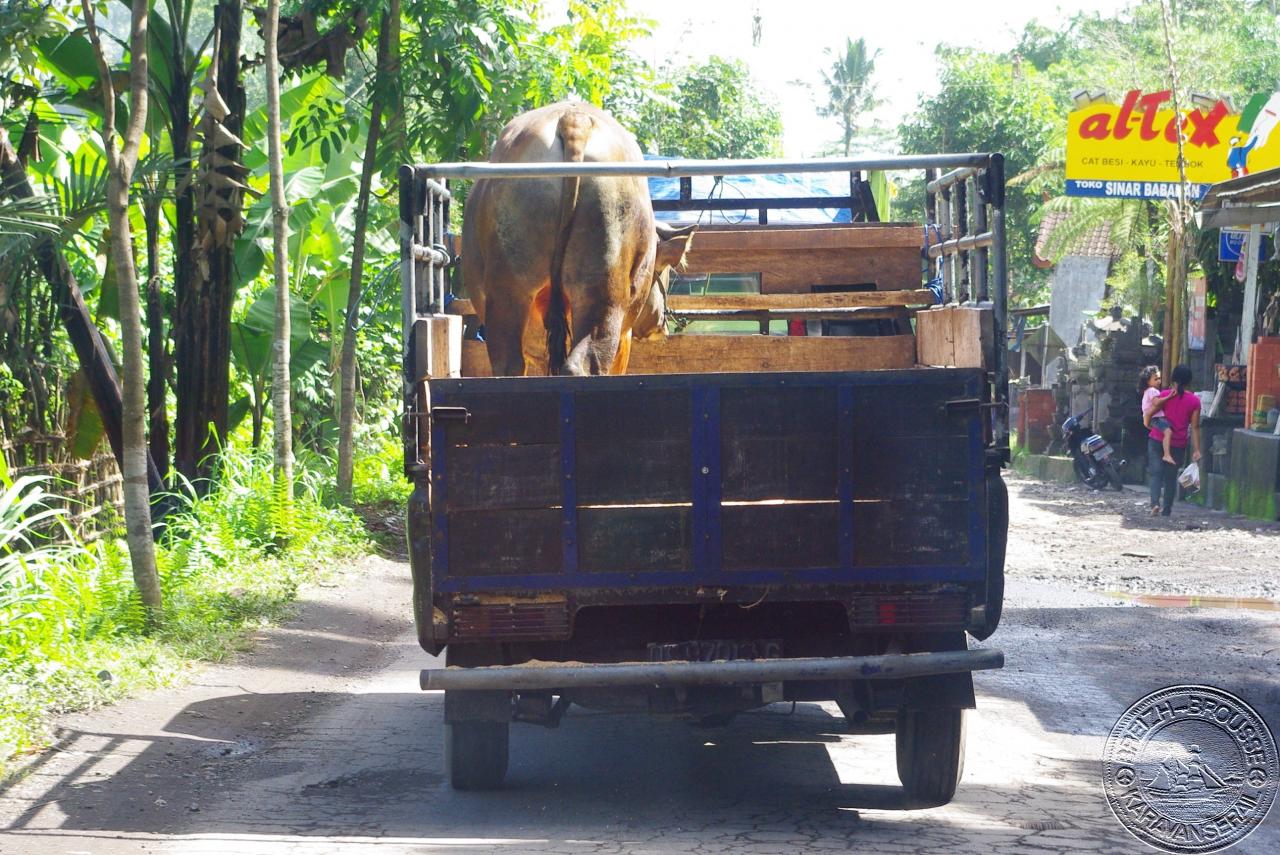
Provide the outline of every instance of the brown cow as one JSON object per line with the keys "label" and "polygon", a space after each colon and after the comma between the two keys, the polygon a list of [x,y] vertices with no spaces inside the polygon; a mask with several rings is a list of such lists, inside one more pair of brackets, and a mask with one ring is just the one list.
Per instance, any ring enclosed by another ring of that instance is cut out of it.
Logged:
{"label": "brown cow", "polygon": [[[645,179],[638,177],[479,179],[471,190],[464,213],[462,260],[464,282],[484,329],[494,376],[539,373],[586,375],[625,373],[632,336],[645,337],[660,333],[664,301],[662,287],[654,283],[669,266],[681,266],[693,229],[677,230],[655,222]],[[604,111],[585,103],[560,103],[522,114],[505,126],[489,159],[494,162],[641,162],[641,152],[633,137]]]}

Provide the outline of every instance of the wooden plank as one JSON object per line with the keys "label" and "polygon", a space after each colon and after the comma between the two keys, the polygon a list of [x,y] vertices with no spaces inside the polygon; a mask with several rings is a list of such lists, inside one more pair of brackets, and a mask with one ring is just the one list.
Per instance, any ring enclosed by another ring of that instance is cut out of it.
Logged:
{"label": "wooden plank", "polygon": [[764,439],[745,437],[723,443],[722,450],[722,470],[723,498],[730,501],[777,500],[810,500],[833,499],[837,497],[836,439],[833,431],[825,434],[809,434],[779,439]]}
{"label": "wooden plank", "polygon": [[628,572],[687,571],[692,569],[692,510],[687,507],[585,508],[579,511],[580,566],[584,572]]}
{"label": "wooden plank", "polygon": [[473,303],[469,298],[454,298],[445,309],[446,314],[462,316],[475,315],[476,313]]}
{"label": "wooden plank", "polygon": [[952,364],[955,358],[953,308],[949,306],[941,306],[916,314],[916,326],[918,359],[921,364],[943,366]]}
{"label": "wooden plank", "polygon": [[610,442],[622,448],[629,443],[656,440],[688,440],[690,433],[691,402],[688,389],[655,389],[641,388],[621,390],[580,390],[575,393],[576,433],[579,444],[595,442]]}
{"label": "wooden plank", "polygon": [[631,504],[679,501],[689,501],[691,496],[690,401],[688,390],[629,389],[604,391],[580,390],[575,394],[577,451],[576,474],[579,504]]}
{"label": "wooden plank", "polygon": [[451,448],[448,452],[448,483],[446,493],[448,510],[471,509],[546,508],[557,506],[561,503],[560,451],[557,445],[478,445]]}
{"label": "wooden plank", "polygon": [[561,510],[503,510],[450,512],[448,516],[449,530],[449,577],[553,573],[561,571]]}
{"label": "wooden plank", "polygon": [[667,300],[668,309],[675,312],[694,310],[740,310],[755,311],[775,309],[781,310],[931,305],[934,301],[933,291],[926,289],[895,291],[874,291],[831,293],[785,294],[686,295],[670,295]]}
{"label": "wooden plank", "polygon": [[853,457],[853,473],[854,493],[857,499],[887,499],[908,501],[963,500],[968,497],[969,439],[967,435],[936,436],[893,436],[880,433],[873,435],[855,432],[855,451]]}
{"label": "wooden plank", "polygon": [[952,367],[967,367],[988,369],[994,367],[994,320],[993,309],[962,306],[957,307],[954,322],[955,360]]}
{"label": "wooden plank", "polygon": [[692,501],[690,442],[687,435],[681,439],[654,440],[622,444],[614,442],[578,442],[576,463],[577,499],[579,505],[619,505]]}
{"label": "wooden plank", "polygon": [[461,360],[461,377],[490,377],[492,374],[486,342],[470,339],[464,339],[462,343]]}
{"label": "wooden plank", "polygon": [[918,289],[922,282],[919,251],[915,249],[851,250],[770,251],[746,249],[727,251],[700,250],[696,237],[684,272],[691,274],[724,273],[758,273],[761,277],[761,288],[764,293],[809,293],[817,286],[869,286],[878,290]]}
{"label": "wooden plank", "polygon": [[695,233],[692,252],[741,250],[794,251],[865,249],[910,248],[918,253],[923,245],[923,232],[919,226],[908,224],[833,224],[819,227],[807,225],[731,226],[702,227]]}
{"label": "wooden plank", "polygon": [[686,373],[874,370],[912,367],[915,363],[915,341],[912,335],[868,337],[793,337],[750,335],[738,336],[715,335],[680,335],[633,343],[628,374],[659,374]]}
{"label": "wooden plank", "polygon": [[417,319],[412,326],[415,380],[460,376],[462,348],[462,318],[450,315],[433,315]]}
{"label": "wooden plank", "polygon": [[967,500],[926,499],[907,501],[854,501],[854,566],[933,565],[953,563],[967,563],[969,543],[969,505]]}
{"label": "wooden plank", "polygon": [[536,390],[493,393],[450,394],[447,384],[442,388],[432,383],[432,399],[435,405],[462,406],[470,412],[468,422],[446,422],[446,437],[449,445],[559,444],[559,395]]}
{"label": "wooden plank", "polygon": [[962,375],[926,372],[926,376],[909,385],[863,386],[854,388],[854,410],[853,414],[855,438],[861,443],[859,453],[874,453],[875,443],[879,438],[899,436],[917,438],[922,449],[927,445],[925,438],[947,436],[967,437],[975,413],[947,413],[943,405],[946,400],[970,397],[972,393],[967,393],[965,379]]}
{"label": "wooden plank", "polygon": [[832,386],[776,389],[725,389],[721,395],[721,447],[722,497],[728,501],[779,499],[836,499],[837,431],[835,390]]}
{"label": "wooden plank", "polygon": [[834,502],[826,504],[730,505],[721,509],[723,565],[724,570],[829,568],[839,566],[837,506]]}

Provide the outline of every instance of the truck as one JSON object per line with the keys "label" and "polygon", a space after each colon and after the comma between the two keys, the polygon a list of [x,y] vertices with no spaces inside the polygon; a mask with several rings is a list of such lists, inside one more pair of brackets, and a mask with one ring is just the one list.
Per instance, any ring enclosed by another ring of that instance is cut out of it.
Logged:
{"label": "truck", "polygon": [[[1006,354],[1007,286],[1002,155],[976,153],[793,161],[663,161],[557,164],[456,163],[401,167],[399,203],[405,346],[404,448],[414,615],[421,648],[445,661],[420,673],[423,690],[444,690],[445,772],[454,789],[491,789],[504,782],[512,722],[557,727],[570,707],[671,717],[706,726],[726,726],[737,714],[778,702],[835,702],[851,733],[894,735],[898,775],[911,804],[940,805],[952,799],[963,771],[965,711],[975,707],[972,672],[1003,667],[1003,653],[983,644],[1000,622],[1009,501],[1001,473],[1009,458]],[[678,182],[679,193],[653,202],[656,212],[705,219],[713,212],[740,211],[737,220],[699,228],[684,272],[667,287],[668,336],[634,343],[626,375],[492,377],[465,296],[450,294],[450,211],[458,181],[569,174],[640,175]],[[849,175],[848,195],[769,198],[710,192],[729,176],[819,173]],[[924,183],[927,224],[880,222],[869,180],[874,171],[906,171]],[[841,210],[834,223],[787,223],[783,210]]]}

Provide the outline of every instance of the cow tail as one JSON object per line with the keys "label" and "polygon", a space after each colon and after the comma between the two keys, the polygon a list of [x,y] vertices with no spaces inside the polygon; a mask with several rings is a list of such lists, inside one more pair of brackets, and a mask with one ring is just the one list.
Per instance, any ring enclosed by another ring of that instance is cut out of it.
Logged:
{"label": "cow tail", "polygon": [[[576,212],[581,182],[580,175],[563,179],[557,234],[551,261],[549,303],[545,318],[547,339],[549,374],[559,374],[567,359],[571,345],[571,318],[563,282],[563,267],[573,221]],[[582,162],[585,158],[585,146],[594,121],[587,113],[570,109],[562,115],[557,126],[557,136],[561,140],[566,162]]]}

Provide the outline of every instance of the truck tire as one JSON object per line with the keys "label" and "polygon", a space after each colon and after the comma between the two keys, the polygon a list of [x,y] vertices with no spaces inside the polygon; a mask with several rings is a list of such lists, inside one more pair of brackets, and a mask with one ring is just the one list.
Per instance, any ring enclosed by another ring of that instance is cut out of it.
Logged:
{"label": "truck tire", "polygon": [[917,805],[934,807],[944,805],[952,800],[963,773],[964,753],[964,709],[936,709],[932,710],[901,710],[898,716],[895,738],[898,774],[909,800]]}
{"label": "truck tire", "polygon": [[462,721],[445,724],[445,765],[452,789],[464,791],[497,789],[501,786],[508,767],[509,727],[508,722],[478,721]]}

